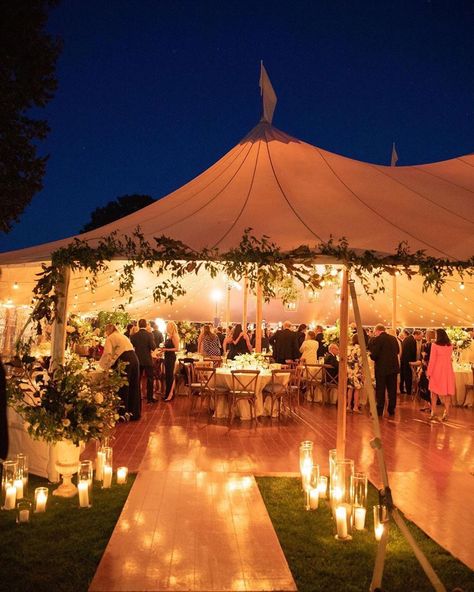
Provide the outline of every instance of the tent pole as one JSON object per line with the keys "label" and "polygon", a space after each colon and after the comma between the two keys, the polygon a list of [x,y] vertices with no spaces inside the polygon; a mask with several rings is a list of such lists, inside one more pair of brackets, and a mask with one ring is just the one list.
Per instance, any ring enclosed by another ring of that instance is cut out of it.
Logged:
{"label": "tent pole", "polygon": [[337,460],[345,459],[346,430],[346,404],[347,382],[347,357],[348,335],[348,270],[344,265],[343,270],[341,289],[340,312],[340,327],[339,350],[338,396],[337,411],[337,439],[336,443],[337,455]]}
{"label": "tent pole", "polygon": [[229,283],[227,286],[226,304],[226,308],[225,323],[227,329],[230,325],[230,312],[231,292],[231,287]]}
{"label": "tent pole", "polygon": [[258,281],[256,291],[256,320],[255,343],[255,350],[257,353],[261,353],[262,331],[262,323],[263,313],[262,315],[263,307],[263,292],[261,284]]}
{"label": "tent pole", "polygon": [[245,332],[247,328],[247,319],[248,297],[248,279],[246,274],[244,277],[243,298],[242,324],[242,327]]}
{"label": "tent pole", "polygon": [[57,296],[56,313],[53,325],[52,336],[52,353],[50,365],[52,369],[64,363],[64,359],[66,339],[67,312],[68,296],[71,270],[69,266],[64,266],[61,270],[62,277],[55,289]]}
{"label": "tent pole", "polygon": [[395,332],[396,337],[397,321],[397,279],[395,273],[392,277],[392,328]]}

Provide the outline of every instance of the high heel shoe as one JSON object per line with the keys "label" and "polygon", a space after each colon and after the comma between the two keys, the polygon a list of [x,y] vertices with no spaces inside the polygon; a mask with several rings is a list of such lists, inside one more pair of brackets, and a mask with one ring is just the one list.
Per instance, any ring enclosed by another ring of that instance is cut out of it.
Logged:
{"label": "high heel shoe", "polygon": [[445,410],[442,416],[441,421],[447,421],[448,419],[448,414],[446,410]]}

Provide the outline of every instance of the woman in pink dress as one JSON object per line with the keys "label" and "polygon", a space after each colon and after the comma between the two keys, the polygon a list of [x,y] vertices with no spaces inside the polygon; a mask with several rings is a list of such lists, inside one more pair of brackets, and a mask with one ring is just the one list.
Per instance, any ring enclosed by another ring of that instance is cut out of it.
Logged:
{"label": "woman in pink dress", "polygon": [[429,386],[431,393],[431,412],[430,419],[436,419],[435,411],[436,409],[437,397],[439,396],[445,406],[442,421],[448,418],[451,401],[451,397],[455,395],[455,378],[452,363],[452,357],[453,347],[445,330],[443,329],[436,329],[436,341],[432,343],[429,364],[428,363],[427,375],[429,379]]}

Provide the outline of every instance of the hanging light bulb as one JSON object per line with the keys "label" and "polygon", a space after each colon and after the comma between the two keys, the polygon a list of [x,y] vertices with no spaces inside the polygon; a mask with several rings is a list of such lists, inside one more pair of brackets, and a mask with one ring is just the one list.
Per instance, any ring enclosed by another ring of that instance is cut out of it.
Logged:
{"label": "hanging light bulb", "polygon": [[465,285],[463,281],[461,281],[459,285],[459,287],[462,291],[463,290],[465,289]]}
{"label": "hanging light bulb", "polygon": [[15,290],[19,289],[19,284],[15,281],[13,285],[13,289],[15,289]]}

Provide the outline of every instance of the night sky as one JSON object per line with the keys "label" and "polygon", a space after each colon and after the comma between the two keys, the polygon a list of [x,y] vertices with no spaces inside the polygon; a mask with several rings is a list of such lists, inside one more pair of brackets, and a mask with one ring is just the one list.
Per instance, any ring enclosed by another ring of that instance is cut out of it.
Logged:
{"label": "night sky", "polygon": [[11,234],[0,236],[0,250],[8,250],[73,235],[86,223],[92,210],[123,194],[142,193],[160,198],[206,169],[244,137],[260,118],[259,63],[263,59],[278,97],[273,125],[286,132],[325,149],[365,161],[389,164],[392,141],[396,141],[400,165],[437,161],[474,152],[474,2],[457,0],[363,1],[343,0],[275,2],[258,1],[65,0],[53,11],[47,28],[64,39],[64,50],[58,62],[59,91],[43,113],[53,130],[40,149],[50,155],[44,190],[37,195]]}

